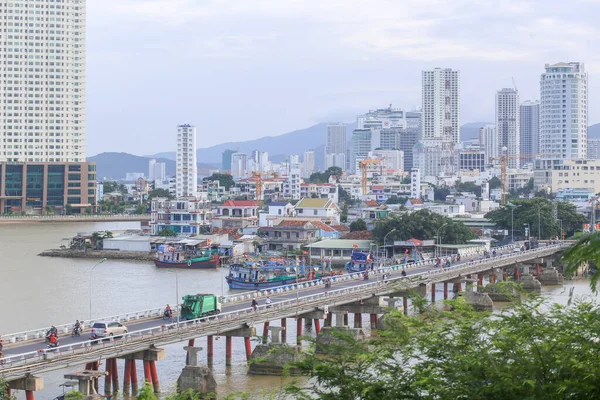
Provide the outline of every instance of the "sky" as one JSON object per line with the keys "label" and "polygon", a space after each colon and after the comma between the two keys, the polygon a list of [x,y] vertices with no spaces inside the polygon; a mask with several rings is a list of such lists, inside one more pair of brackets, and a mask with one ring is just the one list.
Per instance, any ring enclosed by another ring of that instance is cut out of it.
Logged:
{"label": "sky", "polygon": [[495,92],[504,87],[518,87],[522,101],[539,99],[539,79],[545,64],[566,61],[584,62],[589,76],[589,124],[600,122],[600,79],[593,79],[600,74],[600,26],[595,20],[600,14],[600,0],[364,0],[87,0],[87,149],[89,156],[108,151],[121,151],[143,156],[175,149],[176,125],[184,123],[197,125],[198,147],[277,135],[323,122],[352,122],[358,114],[390,105],[408,110],[421,108],[421,70],[437,67],[461,70],[461,123],[494,120]]}

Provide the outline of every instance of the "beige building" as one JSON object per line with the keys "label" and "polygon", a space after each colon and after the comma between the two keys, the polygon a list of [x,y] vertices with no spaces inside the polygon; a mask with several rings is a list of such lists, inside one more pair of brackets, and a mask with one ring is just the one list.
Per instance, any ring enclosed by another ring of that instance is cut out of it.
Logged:
{"label": "beige building", "polygon": [[534,184],[536,190],[545,190],[551,193],[563,189],[592,189],[594,193],[600,193],[600,160],[571,160],[565,159],[562,164],[556,166],[551,170],[536,170],[534,173]]}

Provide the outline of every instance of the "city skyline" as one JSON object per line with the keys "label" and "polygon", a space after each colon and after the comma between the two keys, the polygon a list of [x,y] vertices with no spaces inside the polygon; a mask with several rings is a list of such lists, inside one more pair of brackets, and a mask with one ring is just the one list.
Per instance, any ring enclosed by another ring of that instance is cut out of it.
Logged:
{"label": "city skyline", "polygon": [[[383,2],[351,9],[334,2],[310,2],[300,7],[269,1],[254,5],[235,1],[221,8],[210,2],[114,0],[99,1],[89,0],[88,5],[88,155],[116,148],[140,156],[164,151],[160,141],[181,120],[205,125],[199,132],[198,145],[204,148],[219,143],[280,134],[322,122],[351,121],[364,110],[390,103],[409,112],[420,105],[420,72],[440,66],[461,71],[461,122],[494,121],[494,93],[498,88],[510,87],[514,78],[523,100],[539,100],[539,77],[546,63],[575,60],[585,63],[591,77],[598,75],[600,68],[598,46],[592,39],[598,31],[590,17],[598,7],[590,2],[571,2],[568,8],[556,1],[545,2],[542,8],[532,2],[507,1],[492,9],[475,1],[440,3],[411,1],[402,5]],[[600,83],[590,79],[590,105],[595,104]],[[589,123],[599,122],[600,114],[590,107]],[[227,118],[234,108],[237,119]],[[147,139],[142,142],[136,139],[139,134]]]}

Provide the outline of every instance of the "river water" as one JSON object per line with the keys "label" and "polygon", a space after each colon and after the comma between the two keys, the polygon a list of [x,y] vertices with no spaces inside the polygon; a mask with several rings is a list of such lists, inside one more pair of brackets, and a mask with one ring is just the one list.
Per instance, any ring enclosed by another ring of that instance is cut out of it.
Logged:
{"label": "river water", "polygon": [[[4,313],[0,320],[0,333],[16,332],[79,320],[89,320],[90,310],[89,294],[91,282],[93,316],[100,317],[176,304],[177,300],[177,280],[179,295],[201,293],[230,294],[222,278],[225,271],[209,270],[181,270],[176,274],[168,270],[155,268],[151,262],[140,262],[108,260],[96,267],[90,277],[91,268],[96,264],[96,260],[40,257],[36,256],[43,250],[60,247],[61,239],[74,236],[77,232],[90,232],[100,230],[110,230],[139,229],[139,222],[101,222],[97,223],[28,223],[0,224],[0,301]],[[281,378],[249,376],[246,372],[245,352],[242,338],[233,338],[233,367],[225,367],[225,340],[216,340],[213,371],[218,384],[219,395],[242,391],[258,394],[266,390],[277,390],[282,384]],[[166,346],[167,360],[157,363],[162,391],[166,393],[175,389],[175,382],[185,363],[185,354],[182,343]],[[592,296],[586,281],[573,281],[560,288],[543,288],[544,293],[556,302],[565,303],[568,298],[568,290],[573,287],[576,295]],[[62,375],[66,370],[43,375],[46,389],[35,394],[37,399],[51,399],[62,392],[58,385],[64,382]],[[294,329],[288,329],[288,343],[294,343]],[[203,340],[197,340],[195,345],[205,347]],[[368,321],[364,320],[362,325],[368,328]],[[443,298],[438,292],[437,299]]]}

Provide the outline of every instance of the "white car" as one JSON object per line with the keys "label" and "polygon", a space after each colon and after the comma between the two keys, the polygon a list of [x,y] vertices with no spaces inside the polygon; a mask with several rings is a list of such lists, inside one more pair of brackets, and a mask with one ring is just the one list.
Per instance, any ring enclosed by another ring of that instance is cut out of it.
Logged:
{"label": "white car", "polygon": [[114,321],[101,321],[93,324],[91,332],[91,336],[94,337],[104,338],[107,337],[120,336],[124,334],[129,333],[127,327],[118,322]]}

